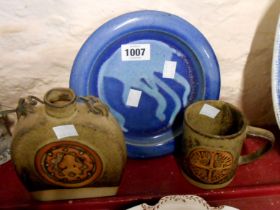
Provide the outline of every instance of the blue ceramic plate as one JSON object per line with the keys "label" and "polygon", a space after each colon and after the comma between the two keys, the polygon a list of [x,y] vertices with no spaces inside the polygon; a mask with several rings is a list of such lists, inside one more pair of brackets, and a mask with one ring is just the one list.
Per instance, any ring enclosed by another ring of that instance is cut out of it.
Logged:
{"label": "blue ceramic plate", "polygon": [[183,111],[188,104],[204,99],[218,99],[220,88],[220,76],[218,63],[215,55],[211,47],[205,38],[196,28],[186,21],[176,16],[167,13],[156,11],[137,11],[120,16],[111,20],[100,27],[89,37],[80,50],[74,62],[70,80],[70,86],[79,96],[90,95],[98,96],[104,102],[109,105],[111,111],[117,119],[123,130],[125,135],[129,157],[138,158],[154,157],[172,153],[175,147],[175,138],[182,133]]}
{"label": "blue ceramic plate", "polygon": [[279,129],[280,127],[280,17],[279,15],[276,31],[274,43],[273,59],[272,68],[272,93],[273,103],[275,115]]}

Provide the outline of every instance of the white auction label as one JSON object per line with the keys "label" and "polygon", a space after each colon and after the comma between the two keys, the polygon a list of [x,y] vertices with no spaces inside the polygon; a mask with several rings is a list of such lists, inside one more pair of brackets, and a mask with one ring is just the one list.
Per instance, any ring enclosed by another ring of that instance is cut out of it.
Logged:
{"label": "white auction label", "polygon": [[165,78],[174,79],[176,71],[177,62],[175,61],[165,61],[163,71],[163,76],[161,77]]}
{"label": "white auction label", "polygon": [[214,119],[218,114],[221,111],[215,107],[212,106],[207,104],[204,104],[199,114],[207,116]]}
{"label": "white auction label", "polygon": [[222,210],[241,210],[230,206],[223,205],[223,206]]}
{"label": "white auction label", "polygon": [[70,124],[72,125],[64,125],[53,127],[53,129],[57,138],[57,139],[61,139],[66,137],[77,136],[78,136],[78,133],[74,125]]}
{"label": "white auction label", "polygon": [[137,90],[133,89],[130,89],[127,99],[126,104],[127,106],[138,107],[142,92],[142,91]]}
{"label": "white auction label", "polygon": [[137,61],[146,60],[150,60],[150,44],[125,44],[121,45],[121,55],[122,61]]}

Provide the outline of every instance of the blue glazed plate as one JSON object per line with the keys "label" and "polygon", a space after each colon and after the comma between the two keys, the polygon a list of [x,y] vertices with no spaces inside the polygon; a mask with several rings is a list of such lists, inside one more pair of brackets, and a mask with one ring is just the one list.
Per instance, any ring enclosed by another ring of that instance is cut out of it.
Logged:
{"label": "blue glazed plate", "polygon": [[201,99],[218,99],[220,90],[220,76],[218,63],[215,54],[205,37],[192,25],[179,17],[164,12],[154,11],[137,11],[120,16],[111,20],[100,27],[86,40],[75,59],[70,78],[70,86],[79,96],[93,95],[98,97],[109,106],[111,111],[118,121],[124,132],[129,156],[135,158],[146,158],[159,156],[172,153],[175,147],[175,138],[182,133],[183,111],[189,104]]}
{"label": "blue glazed plate", "polygon": [[274,43],[273,59],[272,64],[272,95],[273,101],[274,111],[278,126],[280,129],[280,16],[279,16],[277,25]]}

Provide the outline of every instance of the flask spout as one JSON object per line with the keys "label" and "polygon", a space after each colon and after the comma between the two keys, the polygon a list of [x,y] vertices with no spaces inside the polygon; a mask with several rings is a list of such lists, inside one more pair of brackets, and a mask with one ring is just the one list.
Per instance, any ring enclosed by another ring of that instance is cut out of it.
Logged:
{"label": "flask spout", "polygon": [[45,110],[47,114],[53,117],[59,118],[68,117],[75,113],[77,108],[76,107],[76,96],[72,89],[68,88],[53,88],[46,93],[44,97],[45,106]]}

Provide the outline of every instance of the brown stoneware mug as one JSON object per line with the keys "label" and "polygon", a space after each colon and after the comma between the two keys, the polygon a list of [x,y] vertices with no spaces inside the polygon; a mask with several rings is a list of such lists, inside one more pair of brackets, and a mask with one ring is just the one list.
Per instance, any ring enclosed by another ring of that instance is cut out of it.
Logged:
{"label": "brown stoneware mug", "polygon": [[[222,101],[214,100],[210,100],[208,101],[200,101],[191,105],[185,110],[184,117],[184,131],[182,148],[183,152],[183,159],[182,163],[183,173],[189,182],[198,187],[205,189],[213,189],[225,187],[227,185],[231,182],[239,165],[249,163],[255,160],[270,150],[274,143],[274,136],[270,131],[260,128],[249,126],[247,121],[241,112],[237,108],[230,104]],[[247,136],[257,137],[265,140],[266,144],[250,154],[240,155],[243,144]]]}

